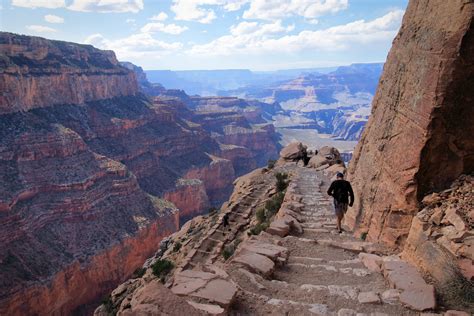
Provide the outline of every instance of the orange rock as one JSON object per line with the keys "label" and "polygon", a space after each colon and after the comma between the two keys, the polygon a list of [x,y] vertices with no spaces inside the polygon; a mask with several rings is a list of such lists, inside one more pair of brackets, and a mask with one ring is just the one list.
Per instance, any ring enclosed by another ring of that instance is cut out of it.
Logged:
{"label": "orange rock", "polygon": [[383,241],[393,246],[402,246],[408,234],[412,218],[418,211],[422,197],[431,192],[446,189],[460,174],[472,172],[472,166],[469,162],[474,151],[474,126],[472,122],[474,115],[474,92],[465,88],[474,60],[471,51],[474,45],[466,36],[471,32],[474,3],[457,0],[442,3],[425,0],[409,1],[399,33],[394,40],[374,99],[371,117],[356,148],[348,170],[348,179],[352,182],[356,198],[354,206],[346,213],[345,223],[358,234],[363,231],[368,231],[368,241]]}

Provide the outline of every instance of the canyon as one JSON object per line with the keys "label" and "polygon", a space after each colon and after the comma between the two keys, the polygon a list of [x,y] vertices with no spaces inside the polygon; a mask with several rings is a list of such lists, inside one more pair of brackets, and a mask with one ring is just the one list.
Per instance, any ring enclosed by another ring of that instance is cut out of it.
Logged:
{"label": "canyon", "polygon": [[[222,315],[234,314],[317,315],[471,315],[474,311],[474,141],[473,76],[474,72],[473,1],[458,0],[447,1],[411,0],[385,64],[353,65],[318,73],[311,71],[295,78],[293,73],[283,73],[280,82],[268,82],[269,89],[252,96],[252,74],[237,72],[248,86],[232,88],[233,82],[225,82],[227,91],[218,96],[194,95],[149,80],[141,68],[130,63],[119,63],[113,52],[101,51],[95,47],[0,32],[0,212],[0,315],[90,314],[95,307],[95,316],[157,314]],[[346,141],[361,137],[354,152],[297,141],[281,149],[282,130],[306,130],[335,134]],[[344,217],[344,232],[336,231],[333,204],[326,190],[339,171],[352,183],[356,199]],[[300,160],[309,154],[307,167]],[[367,80],[357,81],[363,73]]]}
{"label": "canyon", "polygon": [[[1,256],[0,313],[10,315],[30,314],[79,313],[130,275],[154,252],[161,239],[176,231],[187,220],[218,206],[229,197],[236,174],[243,174],[277,156],[278,146],[274,129],[260,118],[261,113],[253,112],[246,118],[244,111],[226,110],[209,114],[192,110],[186,104],[188,96],[148,83],[136,67],[123,67],[111,51],[101,51],[90,46],[0,32],[0,85],[2,92],[0,99],[0,190]],[[215,99],[212,104],[226,103],[226,99]]]}
{"label": "canyon", "polygon": [[[472,140],[474,112],[472,90],[474,63],[472,51],[474,47],[473,32],[474,2],[458,0],[447,2],[422,0],[411,0],[384,67],[373,103],[370,118],[347,169],[335,147],[316,148],[306,168],[299,161],[308,147],[298,141],[285,147],[275,165],[256,170],[239,178],[235,183],[234,193],[219,212],[196,218],[161,244],[160,251],[146,262],[144,276],[129,280],[111,293],[107,304],[96,309],[95,315],[100,316],[110,312],[125,315],[147,311],[160,301],[160,292],[184,298],[197,314],[224,315],[231,314],[326,315],[470,315],[474,312],[473,201],[474,144]],[[345,233],[336,232],[331,200],[326,196],[326,188],[337,172],[345,173],[353,185],[356,199],[344,218]],[[165,286],[148,296],[158,279]],[[164,272],[156,268],[170,261],[171,268]]]}

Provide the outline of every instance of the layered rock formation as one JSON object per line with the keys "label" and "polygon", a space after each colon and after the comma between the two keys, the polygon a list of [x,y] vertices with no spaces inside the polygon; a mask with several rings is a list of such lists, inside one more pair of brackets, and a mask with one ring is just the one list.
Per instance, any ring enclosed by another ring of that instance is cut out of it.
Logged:
{"label": "layered rock formation", "polygon": [[[0,86],[4,92],[0,98],[0,224],[2,228],[0,235],[0,315],[88,312],[88,306],[131,274],[148,257],[155,252],[161,239],[180,228],[178,224],[221,204],[230,194],[235,174],[233,161],[218,156],[224,152],[242,168],[253,168],[256,164],[254,149],[228,150],[230,146],[218,142],[180,98],[189,98],[181,93],[147,85],[144,75],[139,75],[140,87],[135,80],[140,69],[127,65],[132,71],[120,66],[112,52],[106,52],[87,46],[4,33],[0,33],[0,59],[4,66],[0,71]],[[140,92],[151,92],[162,96],[153,102]],[[244,116],[240,115],[241,122],[252,128]],[[238,159],[248,159],[245,163],[237,163]]]}
{"label": "layered rock formation", "polygon": [[373,104],[372,115],[349,167],[349,178],[353,183],[356,195],[356,205],[349,211],[346,224],[358,232],[368,232],[368,240],[381,240],[391,245],[402,245],[407,237],[413,216],[418,212],[420,200],[425,194],[445,188],[462,173],[471,173],[474,169],[474,144],[472,140],[474,111],[473,100],[474,67],[473,2],[458,0],[450,2],[419,0],[410,1],[400,31],[393,43]]}
{"label": "layered rock formation", "polygon": [[[0,89],[3,93],[0,97],[0,114],[22,111],[59,104],[81,104],[85,102],[106,99],[119,96],[135,95],[138,91],[134,73],[120,67],[113,51],[99,51],[88,45],[72,45],[66,42],[52,41],[36,37],[22,36],[3,32],[0,38],[0,49],[3,57],[0,61]],[[56,93],[51,93],[50,87],[55,87]]]}

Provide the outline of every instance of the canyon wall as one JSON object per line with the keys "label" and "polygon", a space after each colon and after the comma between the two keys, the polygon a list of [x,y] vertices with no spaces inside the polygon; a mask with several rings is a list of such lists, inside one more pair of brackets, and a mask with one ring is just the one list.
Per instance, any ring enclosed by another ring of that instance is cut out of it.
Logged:
{"label": "canyon wall", "polygon": [[[120,66],[113,51],[99,51],[90,46],[57,41],[50,41],[42,38],[26,36],[8,33],[2,33],[0,37],[0,51],[5,58],[0,59],[0,109],[0,114],[22,111],[59,104],[81,104],[88,101],[107,99],[112,97],[137,94],[138,88],[135,78],[135,74]],[[50,93],[50,87],[54,87],[56,93]]]}
{"label": "canyon wall", "polygon": [[462,173],[471,173],[474,169],[474,123],[474,89],[474,33],[473,18],[474,2],[461,0],[447,1],[416,0],[409,3],[401,28],[393,43],[373,103],[372,115],[357,147],[349,167],[349,180],[353,182],[357,201],[346,217],[346,224],[358,233],[367,232],[369,241],[380,240],[393,246],[402,245],[407,237],[413,217],[418,212],[420,199],[428,193],[446,188]]}
{"label": "canyon wall", "polygon": [[[189,97],[179,91],[170,91],[156,85],[146,88],[146,78],[138,76],[140,84],[134,71],[121,66],[112,52],[101,51],[89,46],[4,33],[0,33],[0,89],[0,227],[0,314],[9,315],[67,313],[83,311],[127,277],[158,249],[160,240],[177,230],[180,224],[217,206],[229,197],[236,172],[234,166],[248,168],[256,166],[254,148],[230,151],[231,146],[220,143],[212,132],[184,102]],[[239,124],[252,129],[245,117],[239,113],[234,123],[216,117],[213,123],[225,125]],[[153,100],[141,92],[151,92],[164,95]],[[225,151],[228,159],[219,157]],[[249,160],[239,164],[238,159]]]}

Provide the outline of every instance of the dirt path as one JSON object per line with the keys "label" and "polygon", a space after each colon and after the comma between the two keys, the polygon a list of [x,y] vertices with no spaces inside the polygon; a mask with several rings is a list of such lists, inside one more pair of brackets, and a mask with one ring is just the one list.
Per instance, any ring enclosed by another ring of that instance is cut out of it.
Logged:
{"label": "dirt path", "polygon": [[380,294],[390,289],[381,275],[367,270],[355,252],[333,247],[323,241],[328,240],[335,242],[361,242],[348,233],[337,234],[335,220],[332,207],[332,200],[325,194],[329,182],[313,169],[294,167],[292,180],[296,186],[296,192],[303,196],[304,209],[300,214],[304,220],[304,233],[300,236],[289,236],[282,239],[282,245],[290,250],[288,262],[276,269],[271,281],[241,269],[235,269],[231,274],[232,278],[241,290],[235,304],[232,308],[231,315],[357,315],[392,315],[419,315],[403,307],[397,302],[390,304],[388,302],[366,303],[361,302],[368,293],[375,292]]}

